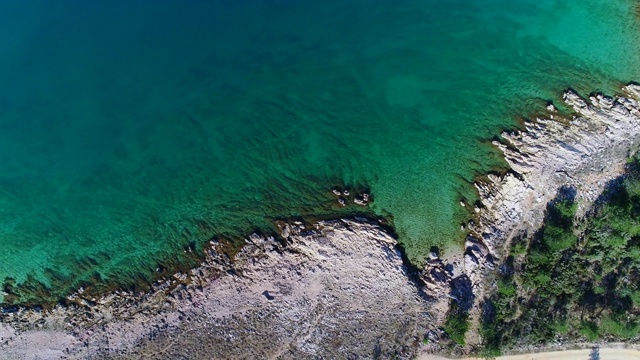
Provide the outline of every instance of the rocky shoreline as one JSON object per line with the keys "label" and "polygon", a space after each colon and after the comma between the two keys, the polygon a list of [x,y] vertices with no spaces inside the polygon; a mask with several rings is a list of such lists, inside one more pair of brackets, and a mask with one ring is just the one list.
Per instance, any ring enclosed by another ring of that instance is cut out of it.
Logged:
{"label": "rocky shoreline", "polygon": [[186,274],[176,274],[172,280],[160,283],[152,292],[140,298],[130,294],[117,293],[96,301],[96,306],[56,308],[47,313],[27,311],[4,315],[0,330],[1,358],[69,358],[74,359],[101,358],[186,358],[284,358],[334,357],[338,354],[368,355],[375,353],[388,357],[395,353],[410,357],[416,354],[417,340],[430,331],[438,315],[426,305],[428,300],[418,284],[409,279],[395,240],[374,223],[361,220],[320,221],[314,229],[306,229],[300,224],[289,224],[286,244],[256,235],[249,236],[247,243],[231,262],[221,256],[213,243],[202,266]]}
{"label": "rocky shoreline", "polygon": [[[604,189],[609,181],[624,173],[626,160],[640,148],[640,85],[630,84],[623,88],[624,95],[613,97],[595,94],[585,99],[572,90],[564,91],[563,100],[575,113],[569,118],[559,116],[553,103],[548,105],[549,115],[524,124],[524,130],[502,134],[503,142],[494,142],[502,151],[511,170],[503,176],[487,175],[487,181],[475,183],[483,206],[478,209],[478,222],[470,224],[465,253],[465,272],[473,284],[475,302],[471,312],[472,330],[478,328],[480,316],[480,303],[486,295],[495,291],[492,271],[507,252],[513,239],[531,237],[542,225],[548,203],[558,195],[562,187],[574,189],[578,206],[577,217],[584,216]],[[471,337],[469,344],[473,345],[479,339]]]}
{"label": "rocky shoreline", "polygon": [[[495,143],[503,152],[512,170],[503,176],[488,175],[485,181],[475,183],[482,202],[476,209],[476,220],[468,224],[469,233],[463,253],[444,260],[434,253],[417,273],[406,265],[394,239],[375,222],[364,219],[324,221],[309,229],[300,223],[282,224],[283,241],[270,237],[250,236],[241,250],[232,260],[216,249],[224,245],[212,242],[201,266],[156,283],[148,294],[114,293],[99,299],[87,298],[79,291],[68,298],[76,305],[41,311],[24,310],[0,313],[0,359],[92,359],[166,358],[177,359],[220,358],[357,358],[382,357],[412,358],[421,353],[444,351],[442,325],[451,298],[468,309],[475,327],[480,316],[479,304],[485,293],[492,291],[491,274],[512,239],[529,235],[540,227],[546,206],[561,186],[570,185],[576,189],[581,213],[585,213],[609,180],[622,173],[627,157],[640,147],[640,86],[630,84],[624,88],[625,95],[613,98],[599,95],[584,99],[571,90],[564,93],[564,101],[577,113],[571,118],[562,118],[550,104],[548,117],[525,123],[523,131],[501,134],[504,141]],[[467,334],[467,347],[461,351],[471,351],[480,341],[473,328]]]}

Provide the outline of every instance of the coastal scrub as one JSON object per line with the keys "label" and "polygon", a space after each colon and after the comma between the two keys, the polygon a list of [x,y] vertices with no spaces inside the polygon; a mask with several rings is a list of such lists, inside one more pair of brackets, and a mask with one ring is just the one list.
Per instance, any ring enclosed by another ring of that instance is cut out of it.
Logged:
{"label": "coastal scrub", "polygon": [[548,204],[544,225],[531,239],[518,239],[512,244],[509,256],[501,266],[496,282],[497,288],[494,294],[486,300],[482,330],[484,350],[487,354],[499,354],[501,349],[529,344],[544,344],[556,339],[571,339],[577,341],[617,340],[621,341],[636,338],[639,332],[640,300],[640,158],[636,155],[630,159],[623,175],[611,181],[584,219],[575,220],[576,206],[571,189],[562,189],[555,200]]}

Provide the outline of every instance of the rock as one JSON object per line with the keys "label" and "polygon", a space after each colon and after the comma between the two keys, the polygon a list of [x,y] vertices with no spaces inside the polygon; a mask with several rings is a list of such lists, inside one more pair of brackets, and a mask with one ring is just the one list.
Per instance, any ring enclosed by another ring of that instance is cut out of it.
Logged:
{"label": "rock", "polygon": [[[471,227],[476,233],[485,234],[483,242],[493,248],[498,248],[512,237],[535,231],[541,224],[548,201],[552,199],[561,186],[570,185],[578,189],[578,215],[583,214],[603,188],[605,182],[622,173],[628,152],[637,150],[640,145],[640,117],[632,111],[638,109],[637,99],[620,97],[614,98],[601,95],[593,96],[590,104],[573,91],[565,91],[563,98],[577,113],[569,126],[551,119],[537,118],[535,124],[527,125],[527,131],[514,133],[502,133],[510,147],[497,143],[513,171],[501,178],[490,175],[486,184],[476,184],[483,206],[479,212],[481,223]],[[624,90],[637,97],[637,85],[628,85]]]}
{"label": "rock", "polygon": [[281,236],[284,238],[288,238],[291,234],[291,228],[289,224],[285,224],[283,228],[282,229]]}
{"label": "rock", "polygon": [[363,194],[357,195],[354,199],[354,203],[361,206],[367,206],[369,201],[369,194],[365,193],[361,193]]}
{"label": "rock", "polygon": [[[333,358],[347,349],[351,357],[370,358],[373,344],[379,344],[376,351],[384,358],[389,358],[402,349],[402,358],[416,358],[420,349],[410,345],[427,333],[437,340],[439,312],[421,297],[419,289],[410,280],[394,239],[373,223],[348,220],[318,222],[322,230],[306,234],[292,232],[286,246],[273,249],[278,242],[273,238],[252,234],[232,262],[225,262],[215,251],[210,253],[199,268],[192,270],[190,279],[183,273],[177,273],[166,282],[185,281],[179,285],[139,296],[123,292],[114,293],[82,308],[57,306],[46,314],[28,311],[17,314],[0,313],[0,337],[4,345],[1,358],[35,359],[40,358],[182,358],[186,356],[191,359],[230,358],[269,358],[286,348],[287,358]],[[233,267],[235,275],[227,273]],[[382,294],[394,294],[389,299]],[[63,325],[50,327],[53,322]]]}
{"label": "rock", "polygon": [[[469,225],[470,232],[476,235],[467,238],[465,243],[464,274],[471,280],[476,301],[482,298],[484,292],[491,291],[485,277],[496,269],[496,259],[505,256],[506,245],[515,237],[526,237],[538,230],[543,221],[547,203],[554,198],[560,188],[568,186],[577,189],[578,217],[583,216],[608,181],[622,174],[628,155],[640,149],[640,112],[637,99],[640,94],[638,85],[629,85],[623,89],[631,96],[614,98],[598,95],[587,101],[572,91],[565,91],[563,99],[577,113],[572,119],[560,120],[551,115],[546,118],[538,118],[533,122],[524,122],[525,131],[503,132],[504,143],[493,142],[503,153],[512,171],[502,176],[489,174],[484,182],[475,184],[480,196],[481,206],[474,207],[478,222]],[[555,114],[555,107],[547,109]]]}

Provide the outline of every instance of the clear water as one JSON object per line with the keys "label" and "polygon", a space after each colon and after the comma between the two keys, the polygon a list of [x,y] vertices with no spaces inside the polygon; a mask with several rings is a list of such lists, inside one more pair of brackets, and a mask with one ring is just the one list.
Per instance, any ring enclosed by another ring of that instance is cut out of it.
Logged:
{"label": "clear water", "polygon": [[501,165],[500,156],[487,142],[503,128],[514,126],[519,116],[531,114],[570,86],[581,91],[614,91],[621,81],[640,80],[638,14],[633,1],[568,0],[328,1],[245,0],[197,2],[61,1],[2,2],[0,13],[0,283],[5,280],[4,302],[34,302],[56,299],[83,284],[129,284],[132,280],[150,279],[158,265],[184,261],[183,248],[190,243],[201,245],[212,236],[239,237],[259,228],[268,229],[274,217],[340,215],[329,190],[335,185],[368,186],[376,198],[371,209],[378,215],[392,216],[397,231],[411,258],[420,262],[430,245],[448,243],[460,237],[460,223],[467,216],[458,203],[461,198],[475,200],[469,183],[476,175]]}

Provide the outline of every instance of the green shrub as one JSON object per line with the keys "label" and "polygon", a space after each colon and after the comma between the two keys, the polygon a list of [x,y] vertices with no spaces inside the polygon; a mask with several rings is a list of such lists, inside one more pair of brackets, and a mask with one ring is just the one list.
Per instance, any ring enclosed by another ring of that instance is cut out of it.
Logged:
{"label": "green shrub", "polygon": [[577,237],[573,234],[572,229],[567,229],[557,226],[549,225],[545,225],[543,232],[543,237],[545,245],[552,251],[560,251],[565,250],[574,245],[577,241]]}
{"label": "green shrub", "polygon": [[464,346],[465,344],[465,335],[469,327],[468,318],[468,314],[460,309],[456,301],[452,301],[450,307],[446,322],[445,323],[444,330],[447,334],[453,341],[459,345]]}
{"label": "green shrub", "polygon": [[516,287],[515,283],[514,283],[505,278],[501,278],[498,282],[498,295],[501,297],[506,298],[510,298],[516,295]]}
{"label": "green shrub", "polygon": [[584,321],[583,321],[580,326],[579,331],[580,334],[586,337],[588,341],[592,342],[598,339],[599,337],[598,326],[594,322]]}
{"label": "green shrub", "polygon": [[538,288],[545,288],[550,284],[552,280],[550,276],[547,274],[539,273],[541,274],[538,274],[533,278],[534,282]]}
{"label": "green shrub", "polygon": [[555,333],[563,335],[565,335],[569,332],[570,328],[569,323],[565,321],[559,321],[554,324],[554,329]]}
{"label": "green shrub", "polygon": [[[536,344],[551,341],[559,335],[573,337],[578,333],[592,343],[603,336],[619,340],[635,338],[640,334],[640,322],[635,316],[640,313],[640,156],[636,156],[630,163],[626,174],[609,185],[601,197],[603,201],[598,203],[579,224],[574,222],[577,205],[570,199],[572,192],[562,193],[556,201],[549,203],[542,228],[529,239],[520,239],[512,244],[508,257],[501,269],[509,269],[508,276],[498,277],[496,293],[487,300],[491,310],[484,315],[481,330],[484,348],[479,354],[485,357],[498,356],[502,348],[522,343]],[[455,342],[463,343],[466,330],[466,317],[452,311],[447,321],[447,331]]]}
{"label": "green shrub", "polygon": [[523,242],[515,242],[512,246],[510,250],[510,255],[517,256],[521,255],[526,254],[527,250],[527,244]]}
{"label": "green shrub", "polygon": [[605,317],[600,324],[600,332],[603,334],[612,335],[621,338],[628,339],[633,337],[638,334],[638,325],[634,322],[627,322],[614,319],[611,317]]}
{"label": "green shrub", "polygon": [[498,357],[502,355],[502,352],[500,348],[492,347],[485,347],[480,351],[480,356],[485,359],[493,359]]}

